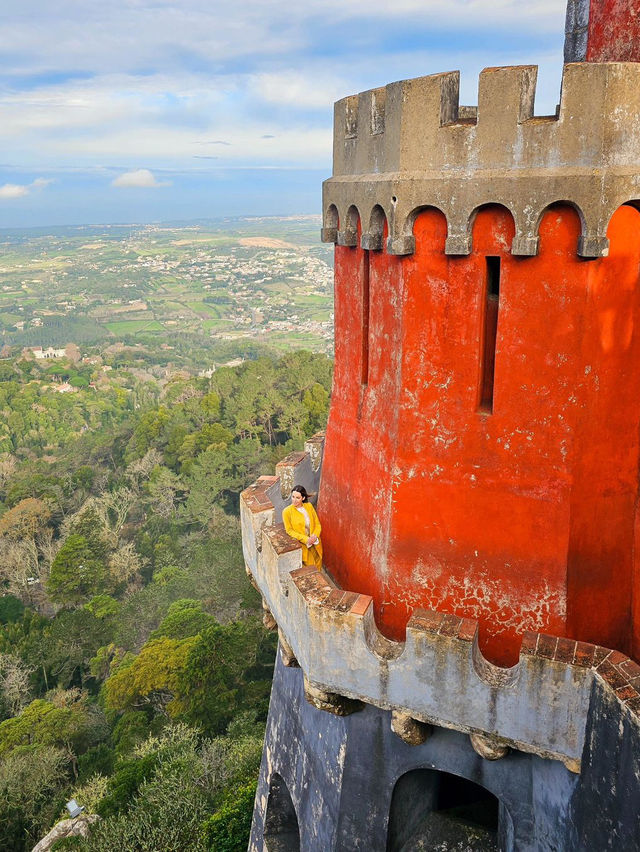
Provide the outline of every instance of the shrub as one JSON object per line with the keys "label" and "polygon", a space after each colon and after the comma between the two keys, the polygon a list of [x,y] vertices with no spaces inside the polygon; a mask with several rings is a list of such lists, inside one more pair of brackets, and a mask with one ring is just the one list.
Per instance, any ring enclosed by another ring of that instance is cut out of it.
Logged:
{"label": "shrub", "polygon": [[24,605],[18,598],[10,594],[0,597],[0,623],[4,624],[9,623],[13,623],[17,621],[22,617],[24,610]]}
{"label": "shrub", "polygon": [[249,840],[254,802],[257,785],[256,781],[252,781],[229,792],[218,810],[203,825],[203,832],[206,848],[214,852],[246,852]]}

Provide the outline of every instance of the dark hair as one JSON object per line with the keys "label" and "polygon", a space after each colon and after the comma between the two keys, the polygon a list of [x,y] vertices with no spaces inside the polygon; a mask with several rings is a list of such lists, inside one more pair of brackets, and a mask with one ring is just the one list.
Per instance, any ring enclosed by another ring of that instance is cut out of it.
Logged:
{"label": "dark hair", "polygon": [[303,503],[308,501],[308,494],[304,486],[299,485],[295,485],[291,490],[292,493],[297,492],[301,494],[303,499]]}

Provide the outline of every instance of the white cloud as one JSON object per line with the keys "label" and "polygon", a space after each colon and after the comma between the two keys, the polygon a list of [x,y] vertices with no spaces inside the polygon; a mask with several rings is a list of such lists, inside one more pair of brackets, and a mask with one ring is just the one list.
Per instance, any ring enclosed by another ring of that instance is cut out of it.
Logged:
{"label": "white cloud", "polygon": [[267,72],[250,76],[249,87],[265,102],[297,107],[302,110],[330,109],[331,104],[348,93],[349,83],[343,78],[333,77],[329,75],[310,74],[298,69],[289,69],[277,72]]}
{"label": "white cloud", "polygon": [[[477,103],[478,71],[489,64],[554,63],[539,78],[536,112],[552,113],[560,90],[561,47],[566,0],[404,0],[310,0],[290,6],[279,0],[234,0],[233,4],[194,0],[112,0],[108,3],[81,3],[77,0],[23,0],[12,4],[3,17],[3,40],[12,47],[0,60],[3,85],[0,95],[0,145],[4,162],[12,165],[3,172],[0,199],[17,199],[46,188],[45,177],[27,185],[25,174],[65,174],[82,169],[95,176],[91,186],[152,190],[174,181],[176,193],[183,184],[182,175],[247,168],[330,169],[332,145],[332,103],[341,97],[398,80],[448,70],[461,70],[461,102]],[[145,202],[168,204],[173,192],[138,192]],[[131,194],[108,191],[110,203],[129,204]],[[141,162],[148,168],[129,168]]]}
{"label": "white cloud", "polygon": [[[204,62],[217,63],[241,57],[279,57],[313,43],[320,26],[350,27],[357,42],[359,21],[374,19],[383,29],[386,22],[408,20],[422,26],[426,23],[451,30],[479,26],[509,27],[522,35],[563,29],[566,0],[439,0],[396,0],[392,5],[386,0],[311,0],[291,5],[278,0],[237,0],[233,3],[212,3],[208,0],[184,0],[179,5],[173,0],[112,0],[108,3],[80,3],[76,0],[60,0],[53,4],[46,0],[24,0],[3,12],[3,40],[11,46],[7,70],[17,73],[74,69],[96,73],[154,67],[178,67],[186,54],[195,54]],[[82,4],[82,16],[77,13]]]}
{"label": "white cloud", "polygon": [[20,185],[8,183],[0,187],[0,199],[13,199],[23,197],[29,193],[29,187],[24,185]]}
{"label": "white cloud", "polygon": [[169,181],[157,181],[155,177],[151,171],[147,169],[138,169],[126,172],[120,175],[112,181],[112,185],[116,187],[137,188],[154,188],[171,185]]}
{"label": "white cloud", "polygon": [[29,184],[22,184],[6,183],[0,187],[0,199],[15,199],[23,197],[29,194],[33,189],[41,189],[52,183],[52,179],[38,178]]}

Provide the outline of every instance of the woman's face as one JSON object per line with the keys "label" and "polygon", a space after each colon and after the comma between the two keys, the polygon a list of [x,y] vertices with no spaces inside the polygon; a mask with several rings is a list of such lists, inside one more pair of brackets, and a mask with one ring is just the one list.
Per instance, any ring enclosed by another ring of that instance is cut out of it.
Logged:
{"label": "woman's face", "polygon": [[303,497],[301,493],[296,491],[291,491],[291,497],[292,505],[296,507],[302,506],[303,502]]}

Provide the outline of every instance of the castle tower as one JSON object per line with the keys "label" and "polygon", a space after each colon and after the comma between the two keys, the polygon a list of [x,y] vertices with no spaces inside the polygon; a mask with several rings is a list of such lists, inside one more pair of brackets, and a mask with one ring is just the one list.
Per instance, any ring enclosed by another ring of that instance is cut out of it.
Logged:
{"label": "castle tower", "polygon": [[640,117],[640,64],[567,64],[557,116],[534,117],[535,67],[487,69],[480,77],[477,111],[458,105],[458,74],[450,73],[399,83],[343,100],[336,105],[334,177],[324,183],[325,239],[336,239],[336,367],[320,499],[327,567],[342,586],[373,595],[377,623],[385,634],[400,641],[413,609],[425,607],[479,619],[481,649],[492,661],[515,662],[523,630],[545,631],[631,651],[640,626],[632,611],[640,433],[640,336],[634,328],[640,319],[640,215],[635,208],[640,137],[629,130]]}
{"label": "castle tower", "polygon": [[[640,584],[638,560],[640,439],[640,73],[636,5],[622,0],[571,0],[567,16],[566,57],[559,108],[554,116],[534,116],[536,67],[489,68],[480,76],[477,107],[459,105],[457,72],[404,81],[344,99],[335,106],[333,177],[324,183],[324,241],[335,242],[336,342],[334,386],[326,440],[319,435],[244,492],[241,504],[245,561],[281,638],[250,849],[405,850],[430,847],[441,836],[505,850],[640,848],[640,665]],[[323,571],[302,566],[299,546],[281,529],[281,511],[295,482],[317,495],[326,557]]]}

